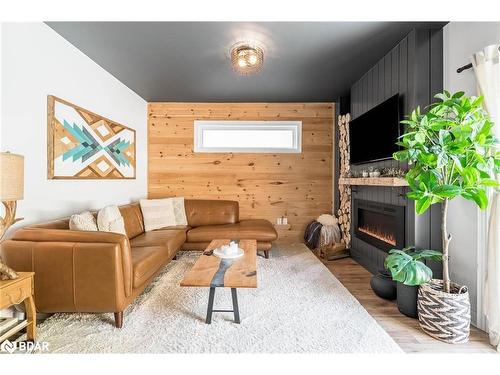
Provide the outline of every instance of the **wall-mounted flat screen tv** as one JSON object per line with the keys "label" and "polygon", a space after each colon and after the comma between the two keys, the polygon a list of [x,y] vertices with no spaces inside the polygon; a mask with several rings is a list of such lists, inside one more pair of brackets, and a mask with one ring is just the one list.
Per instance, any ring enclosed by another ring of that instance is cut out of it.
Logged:
{"label": "wall-mounted flat screen tv", "polygon": [[358,164],[393,158],[391,157],[394,152],[398,151],[399,147],[395,144],[398,140],[401,128],[400,121],[399,94],[396,94],[367,112],[357,117],[349,123],[350,147],[350,160],[351,164]]}

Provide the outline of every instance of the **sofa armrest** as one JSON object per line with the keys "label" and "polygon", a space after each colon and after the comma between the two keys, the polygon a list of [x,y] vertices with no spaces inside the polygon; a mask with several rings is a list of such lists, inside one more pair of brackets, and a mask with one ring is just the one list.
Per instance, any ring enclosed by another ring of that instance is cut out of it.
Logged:
{"label": "sofa armrest", "polygon": [[37,305],[41,311],[47,312],[66,311],[114,311],[108,310],[121,306],[126,298],[132,294],[132,267],[131,250],[128,238],[121,234],[105,232],[88,232],[53,229],[27,229],[18,230],[12,239],[2,243],[1,247],[3,260],[17,271],[35,271],[35,286],[37,297]]}

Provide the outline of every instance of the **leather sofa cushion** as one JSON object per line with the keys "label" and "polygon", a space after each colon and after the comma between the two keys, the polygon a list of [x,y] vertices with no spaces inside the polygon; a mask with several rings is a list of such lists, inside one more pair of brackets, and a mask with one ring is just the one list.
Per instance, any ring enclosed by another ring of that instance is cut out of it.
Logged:
{"label": "leather sofa cushion", "polygon": [[188,224],[189,226],[194,227],[209,225],[231,224],[239,222],[239,205],[237,201],[217,200],[185,200],[185,208]]}
{"label": "leather sofa cushion", "polygon": [[170,254],[173,254],[178,251],[186,240],[186,232],[187,228],[182,229],[164,229],[146,232],[130,240],[131,247],[134,248],[138,247],[161,246],[167,247]]}
{"label": "leather sofa cushion", "polygon": [[273,226],[269,221],[262,219],[252,219],[248,220],[243,220],[235,224],[209,225],[193,228],[187,232],[187,242],[209,242],[214,239],[253,239],[264,242],[270,242],[277,239],[277,233]]}
{"label": "leather sofa cushion", "polygon": [[124,220],[125,228],[127,235],[129,239],[136,237],[144,232],[144,227],[142,214],[139,203],[134,203],[118,207]]}
{"label": "leather sofa cushion", "polygon": [[171,254],[166,246],[149,246],[145,247],[138,247],[132,248],[133,281],[133,287],[138,288],[143,284],[161,268],[164,264],[170,260]]}

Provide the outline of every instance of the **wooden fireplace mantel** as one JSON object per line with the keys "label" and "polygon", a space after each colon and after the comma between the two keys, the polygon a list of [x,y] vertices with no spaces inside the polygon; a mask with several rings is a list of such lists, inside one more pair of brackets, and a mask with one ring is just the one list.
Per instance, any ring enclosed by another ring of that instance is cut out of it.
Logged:
{"label": "wooden fireplace mantel", "polygon": [[391,177],[378,177],[356,178],[353,177],[349,178],[345,178],[341,177],[339,180],[339,185],[359,185],[380,186],[384,186],[401,187],[408,186],[408,182],[403,178]]}

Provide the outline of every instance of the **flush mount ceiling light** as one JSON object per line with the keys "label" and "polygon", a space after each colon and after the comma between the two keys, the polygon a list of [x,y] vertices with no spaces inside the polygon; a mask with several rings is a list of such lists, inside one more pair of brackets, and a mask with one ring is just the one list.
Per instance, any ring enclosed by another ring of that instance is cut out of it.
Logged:
{"label": "flush mount ceiling light", "polygon": [[246,75],[253,74],[258,72],[262,69],[263,65],[264,53],[262,48],[254,44],[246,42],[238,43],[232,47],[230,52],[231,62],[233,69],[238,73],[242,75]]}

